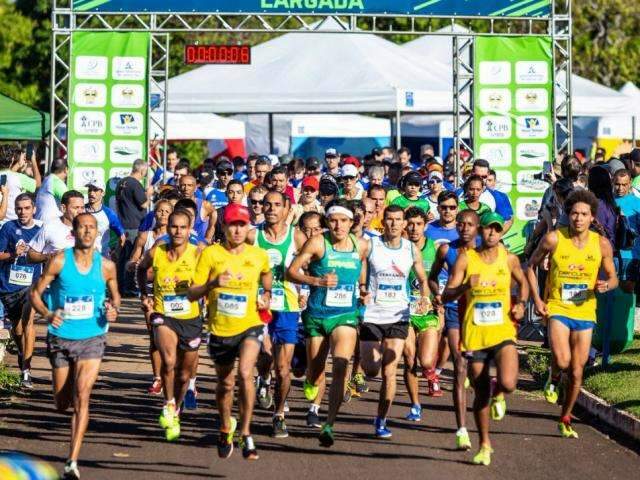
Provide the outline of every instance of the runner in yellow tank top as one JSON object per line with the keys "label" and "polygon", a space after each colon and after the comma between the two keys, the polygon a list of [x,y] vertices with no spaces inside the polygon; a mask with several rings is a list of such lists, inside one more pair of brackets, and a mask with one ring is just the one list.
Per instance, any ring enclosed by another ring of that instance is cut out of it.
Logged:
{"label": "runner in yellow tank top", "polygon": [[[167,441],[177,440],[180,434],[179,410],[188,387],[188,379],[197,361],[203,323],[198,302],[188,301],[188,290],[193,282],[198,258],[198,248],[189,244],[189,236],[192,219],[191,214],[185,210],[176,210],[170,215],[168,225],[169,243],[155,246],[146,253],[137,271],[143,307],[152,312],[150,320],[153,327],[155,342],[161,357],[161,372],[165,405],[158,421],[165,431]],[[154,278],[152,297],[147,293],[147,270],[153,266]]]}
{"label": "runner in yellow tank top", "polygon": [[[565,211],[569,216],[569,227],[547,233],[531,257],[527,274],[537,312],[548,320],[548,331],[552,354],[552,366],[543,393],[550,404],[558,401],[558,387],[564,370],[569,378],[568,388],[563,404],[558,429],[564,438],[579,438],[571,426],[571,413],[581,387],[583,369],[588,359],[593,329],[596,319],[596,292],[603,293],[617,287],[618,282],[613,261],[612,247],[606,238],[590,230],[599,202],[593,194],[585,190],[572,192],[565,203]],[[550,268],[544,298],[538,290],[537,268],[548,255],[550,259]]]}
{"label": "runner in yellow tank top", "polygon": [[[460,302],[462,319],[461,330],[461,348],[469,363],[469,370],[475,390],[474,414],[480,436],[480,449],[473,459],[474,464],[490,465],[492,451],[489,436],[489,413],[494,420],[501,420],[507,411],[503,394],[513,392],[516,387],[518,371],[518,358],[516,348],[516,329],[512,320],[519,321],[524,315],[524,309],[528,296],[528,286],[517,257],[507,251],[501,242],[505,221],[498,213],[486,213],[480,220],[482,243],[479,248],[460,252],[442,296],[444,302],[453,301],[464,295],[465,299]],[[497,383],[491,399],[489,369],[491,360],[495,361],[497,373]],[[519,286],[519,301],[512,306],[511,289],[512,282]]]}

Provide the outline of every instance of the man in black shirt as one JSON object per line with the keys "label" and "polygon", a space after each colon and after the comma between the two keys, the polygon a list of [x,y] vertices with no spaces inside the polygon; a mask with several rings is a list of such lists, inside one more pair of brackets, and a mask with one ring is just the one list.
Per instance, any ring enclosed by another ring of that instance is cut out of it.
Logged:
{"label": "man in black shirt", "polygon": [[126,275],[125,265],[131,254],[141,220],[143,219],[150,204],[153,191],[153,187],[144,188],[142,184],[148,173],[148,165],[143,159],[137,159],[133,164],[130,176],[121,179],[115,190],[117,214],[125,230],[126,240],[119,257],[118,266],[118,282],[122,294],[135,291],[132,277]]}

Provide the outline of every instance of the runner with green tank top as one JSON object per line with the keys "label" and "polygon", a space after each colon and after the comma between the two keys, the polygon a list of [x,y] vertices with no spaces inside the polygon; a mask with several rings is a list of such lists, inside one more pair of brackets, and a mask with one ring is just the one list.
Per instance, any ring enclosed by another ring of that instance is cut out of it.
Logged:
{"label": "runner with green tank top", "polygon": [[[280,192],[271,191],[264,196],[264,207],[265,223],[255,231],[254,244],[267,252],[273,278],[270,308],[273,314],[273,319],[268,327],[269,335],[273,346],[276,377],[275,406],[272,435],[277,438],[288,438],[288,432],[284,417],[286,400],[291,386],[291,367],[295,346],[299,340],[299,324],[300,310],[298,297],[299,293],[295,284],[285,279],[285,272],[306,239],[303,233],[286,223],[290,208],[288,198]],[[264,385],[258,385],[258,395]]]}
{"label": "runner with green tank top", "polygon": [[[410,319],[411,327],[405,345],[403,353],[405,366],[404,373],[405,384],[411,401],[410,411],[405,418],[410,421],[419,422],[421,418],[422,408],[419,400],[418,381],[417,373],[419,360],[424,376],[429,382],[430,395],[435,396],[441,396],[441,391],[435,370],[441,326],[441,315],[433,311],[420,315],[416,313],[416,306],[420,296],[419,284],[413,270],[412,270],[409,277],[410,299]],[[406,232],[409,240],[417,246],[420,250],[425,271],[428,277],[436,256],[435,242],[424,235],[428,220],[426,214],[418,208],[410,208],[405,211],[405,218],[407,222]]]}
{"label": "runner with green tank top", "polygon": [[[331,348],[333,360],[332,381],[330,389],[327,419],[322,428],[319,438],[321,446],[330,447],[334,442],[333,426],[340,406],[344,398],[349,362],[354,352],[357,339],[358,285],[361,281],[362,267],[368,254],[368,241],[356,238],[350,232],[354,222],[354,212],[347,200],[336,200],[328,205],[326,212],[328,230],[327,234],[313,236],[305,243],[300,253],[288,268],[286,278],[292,282],[310,285],[310,294],[303,318],[309,362],[304,388],[305,397],[309,400],[315,399],[318,393],[318,382],[324,371],[328,353]],[[308,275],[302,269],[308,265]]]}
{"label": "runner with green tank top", "polygon": [[492,211],[491,207],[480,201],[480,197],[484,189],[484,180],[478,175],[471,175],[466,180],[463,187],[463,197],[459,204],[459,211],[468,210],[472,210],[477,214],[479,218],[486,213],[491,213]]}

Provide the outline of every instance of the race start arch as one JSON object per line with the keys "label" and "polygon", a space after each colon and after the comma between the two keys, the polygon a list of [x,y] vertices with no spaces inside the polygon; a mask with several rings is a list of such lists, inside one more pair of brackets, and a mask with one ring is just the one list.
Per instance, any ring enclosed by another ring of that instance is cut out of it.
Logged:
{"label": "race start arch", "polygon": [[[262,32],[277,34],[287,32],[358,33],[453,36],[453,75],[452,96],[455,152],[466,150],[490,161],[506,184],[515,186],[509,193],[520,216],[527,219],[536,207],[535,195],[540,188],[531,176],[563,149],[572,150],[571,81],[571,0],[54,0],[52,18],[51,147],[68,148],[69,160],[76,173],[91,175],[91,164],[111,163],[104,173],[105,181],[118,175],[138,156],[147,155],[149,122],[155,122],[153,130],[164,133],[168,115],[169,46],[171,33]],[[442,31],[443,24],[460,24],[471,28]],[[412,92],[406,92],[407,106],[413,99]],[[97,32],[102,32],[102,43],[96,42]],[[66,141],[59,132],[67,132]]]}

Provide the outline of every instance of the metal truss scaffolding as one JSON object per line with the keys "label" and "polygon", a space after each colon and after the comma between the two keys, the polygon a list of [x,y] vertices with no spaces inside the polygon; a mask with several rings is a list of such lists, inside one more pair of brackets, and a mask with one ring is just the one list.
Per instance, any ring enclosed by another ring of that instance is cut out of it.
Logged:
{"label": "metal truss scaffolding", "polygon": [[[149,103],[155,110],[164,112],[162,125],[158,125],[160,131],[165,132],[168,100],[166,88],[169,70],[169,38],[172,33],[200,33],[211,32],[244,33],[258,32],[278,34],[291,32],[372,33],[380,35],[437,35],[454,37],[453,62],[454,132],[456,151],[463,147],[473,152],[473,112],[472,101],[473,79],[473,62],[469,60],[475,35],[521,36],[519,35],[552,37],[554,49],[554,83],[558,97],[554,114],[556,134],[556,151],[572,148],[571,95],[571,0],[554,0],[552,15],[548,17],[467,17],[461,16],[431,17],[390,14],[379,15],[363,14],[276,14],[174,13],[72,12],[70,0],[53,0],[52,25],[53,40],[51,86],[51,114],[52,124],[50,145],[55,148],[64,147],[60,133],[68,120],[71,34],[78,31],[146,31],[152,33],[150,91],[155,97]],[[470,31],[442,31],[443,24],[466,26]],[[325,24],[330,19],[336,19],[334,28],[328,30]],[[463,132],[468,132],[469,139],[462,139]]]}

